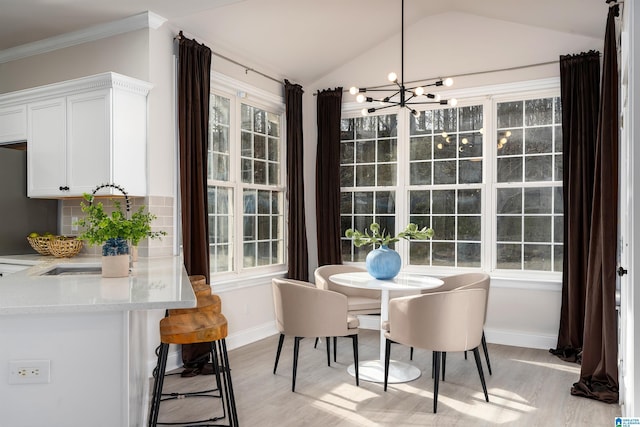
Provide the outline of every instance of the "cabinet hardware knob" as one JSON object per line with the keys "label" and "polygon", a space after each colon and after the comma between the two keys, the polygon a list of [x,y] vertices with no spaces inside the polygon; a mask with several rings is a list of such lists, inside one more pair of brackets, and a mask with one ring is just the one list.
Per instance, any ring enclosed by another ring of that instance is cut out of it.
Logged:
{"label": "cabinet hardware knob", "polygon": [[628,270],[627,270],[620,266],[617,270],[618,275],[621,276],[622,276],[628,273]]}

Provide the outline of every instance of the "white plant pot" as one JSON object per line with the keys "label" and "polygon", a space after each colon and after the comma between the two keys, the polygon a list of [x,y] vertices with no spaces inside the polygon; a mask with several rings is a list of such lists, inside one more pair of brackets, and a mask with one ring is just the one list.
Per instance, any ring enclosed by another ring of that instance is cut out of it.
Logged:
{"label": "white plant pot", "polygon": [[102,277],[109,278],[123,277],[127,277],[129,273],[129,262],[130,258],[128,254],[123,254],[125,255],[102,256]]}

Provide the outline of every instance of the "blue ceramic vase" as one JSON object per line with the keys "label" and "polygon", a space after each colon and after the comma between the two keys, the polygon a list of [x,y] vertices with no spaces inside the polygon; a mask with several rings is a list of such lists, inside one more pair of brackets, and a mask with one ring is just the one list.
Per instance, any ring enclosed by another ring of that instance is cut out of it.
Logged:
{"label": "blue ceramic vase", "polygon": [[401,271],[401,256],[394,250],[389,248],[385,245],[384,245],[369,252],[366,257],[366,266],[368,273],[376,279],[384,280],[393,278]]}

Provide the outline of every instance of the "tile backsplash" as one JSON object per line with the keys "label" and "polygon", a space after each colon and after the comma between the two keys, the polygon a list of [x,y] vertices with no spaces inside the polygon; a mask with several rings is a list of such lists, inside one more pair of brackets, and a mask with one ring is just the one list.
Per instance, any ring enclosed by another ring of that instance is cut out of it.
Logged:
{"label": "tile backsplash", "polygon": [[[143,239],[139,245],[139,256],[148,257],[172,255],[175,236],[174,229],[174,197],[150,196],[148,197],[130,197],[132,212],[136,211],[142,206],[158,217],[151,224],[153,231],[164,231],[168,234],[159,239]],[[80,218],[84,216],[80,205],[81,199],[62,200],[61,213],[61,228],[60,233],[64,235],[78,235],[82,230],[73,231],[73,218]],[[124,199],[120,197],[112,197],[106,196],[97,198],[104,206],[106,211],[109,212],[115,198],[124,204]],[[101,248],[97,246],[91,246],[85,245],[80,253],[84,254],[101,255]]]}

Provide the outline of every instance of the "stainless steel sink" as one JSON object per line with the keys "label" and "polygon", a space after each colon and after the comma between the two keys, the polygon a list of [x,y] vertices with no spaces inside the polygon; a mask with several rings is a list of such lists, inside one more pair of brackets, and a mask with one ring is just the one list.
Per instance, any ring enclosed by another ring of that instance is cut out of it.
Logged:
{"label": "stainless steel sink", "polygon": [[63,275],[80,275],[101,274],[101,266],[85,266],[61,265],[53,268],[53,269],[44,272],[40,275],[54,275],[58,276]]}

